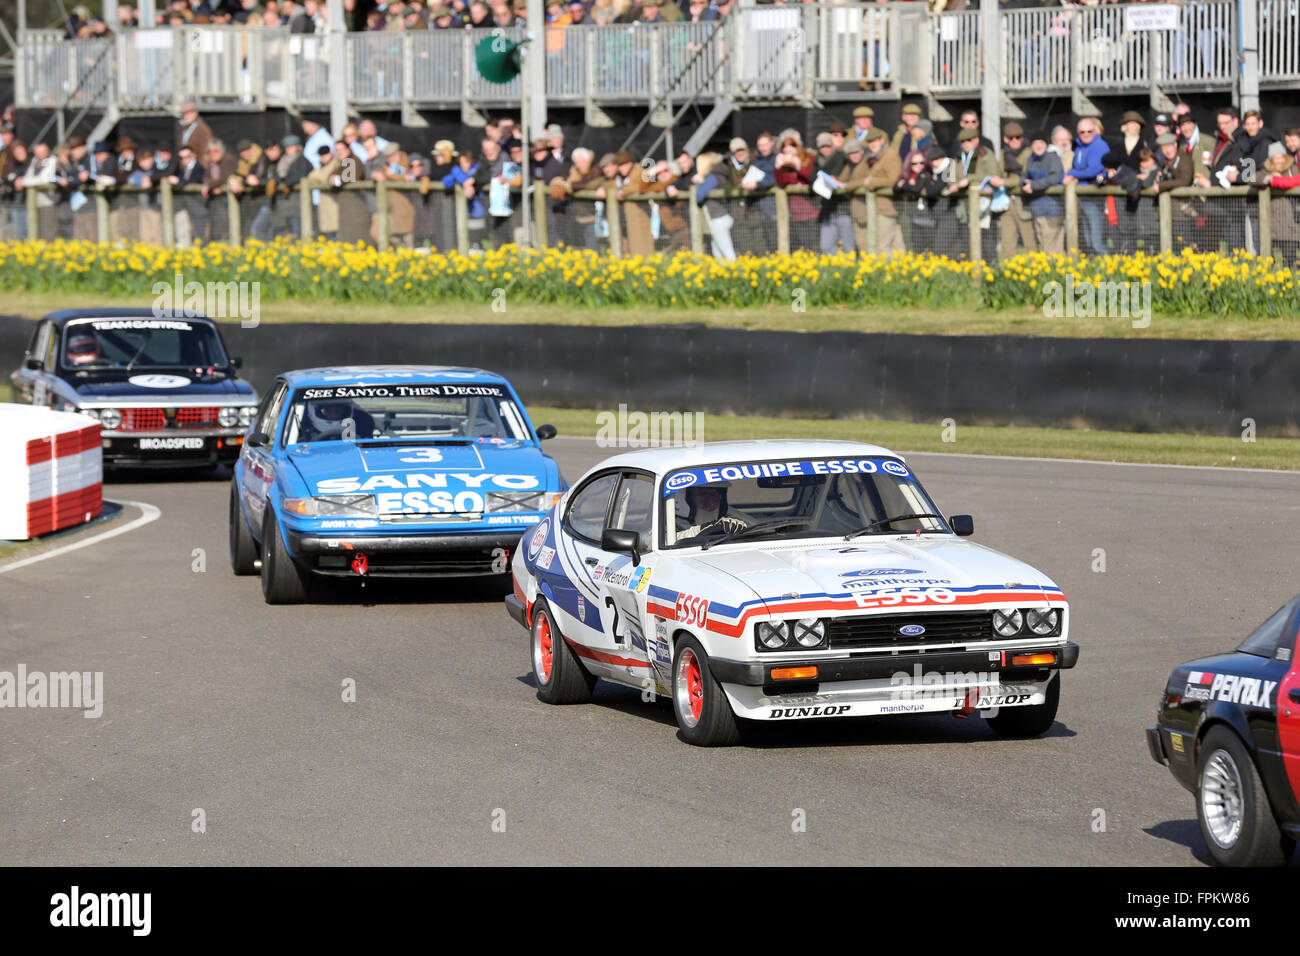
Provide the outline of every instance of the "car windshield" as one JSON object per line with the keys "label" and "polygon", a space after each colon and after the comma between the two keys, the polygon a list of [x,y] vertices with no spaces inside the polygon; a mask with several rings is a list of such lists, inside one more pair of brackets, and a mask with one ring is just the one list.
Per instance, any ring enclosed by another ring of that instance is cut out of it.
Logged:
{"label": "car windshield", "polygon": [[72,369],[211,368],[228,366],[228,359],[214,326],[207,322],[188,319],[136,318],[104,318],[73,321],[66,325],[63,335],[62,367]]}
{"label": "car windshield", "polygon": [[1275,656],[1278,649],[1289,638],[1295,638],[1294,632],[1288,634],[1286,625],[1295,606],[1293,601],[1277,610],[1252,634],[1235,649],[1239,652],[1270,658]]}
{"label": "car windshield", "polygon": [[665,547],[706,547],[732,540],[764,540],[949,531],[934,505],[903,463],[890,457],[749,462],[671,471],[663,478]]}
{"label": "car windshield", "polygon": [[394,439],[398,440],[431,439],[494,441],[529,440],[530,434],[522,412],[508,390],[499,383],[465,382],[453,383],[404,382],[399,384],[310,387],[298,389],[288,414],[284,444],[345,440]]}

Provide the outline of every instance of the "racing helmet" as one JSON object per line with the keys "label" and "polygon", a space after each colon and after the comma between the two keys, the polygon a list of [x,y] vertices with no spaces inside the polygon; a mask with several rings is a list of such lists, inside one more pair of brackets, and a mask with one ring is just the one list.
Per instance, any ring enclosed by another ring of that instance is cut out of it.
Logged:
{"label": "racing helmet", "polygon": [[68,337],[66,352],[66,360],[69,365],[78,366],[93,363],[100,358],[99,344],[95,335],[88,333],[74,333]]}
{"label": "racing helmet", "polygon": [[327,399],[308,402],[306,414],[311,427],[312,441],[341,439],[343,435],[344,424],[353,416],[352,402]]}
{"label": "racing helmet", "polygon": [[690,487],[685,490],[684,497],[688,507],[688,519],[692,521],[696,520],[699,507],[699,497],[706,497],[711,493],[716,493],[718,500],[717,518],[723,517],[728,513],[727,484],[704,484]]}

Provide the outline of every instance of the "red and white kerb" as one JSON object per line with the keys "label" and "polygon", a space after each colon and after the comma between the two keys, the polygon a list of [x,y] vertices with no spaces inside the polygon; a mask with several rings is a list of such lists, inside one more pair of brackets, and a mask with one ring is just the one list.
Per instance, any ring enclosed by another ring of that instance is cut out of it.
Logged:
{"label": "red and white kerb", "polygon": [[0,404],[0,539],[21,540],[89,521],[102,513],[102,454],[99,423],[87,416],[13,404]]}

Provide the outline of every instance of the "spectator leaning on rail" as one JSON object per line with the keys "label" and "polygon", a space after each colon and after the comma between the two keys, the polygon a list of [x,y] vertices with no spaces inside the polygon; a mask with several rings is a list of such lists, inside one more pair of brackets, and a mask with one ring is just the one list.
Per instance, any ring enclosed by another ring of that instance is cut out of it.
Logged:
{"label": "spectator leaning on rail", "polygon": [[1067,127],[1059,125],[1051,130],[1048,149],[1057,155],[1061,162],[1063,170],[1067,171],[1072,167],[1073,159],[1073,136]]}
{"label": "spectator leaning on rail", "polygon": [[1177,115],[1178,131],[1177,141],[1179,149],[1188,159],[1194,184],[1206,189],[1210,184],[1210,165],[1216,146],[1215,138],[1207,134],[1200,133],[1194,116],[1189,110]]}
{"label": "spectator leaning on rail", "polygon": [[840,249],[850,252],[854,252],[852,224],[848,209],[848,199],[843,193],[842,185],[847,161],[843,153],[834,148],[834,137],[828,132],[822,132],[816,136],[816,145],[819,156],[816,165],[818,178],[828,177],[827,181],[834,191],[830,196],[821,199],[818,217],[819,221],[819,245],[821,253],[829,255]]}
{"label": "spectator leaning on rail", "polygon": [[1145,120],[1137,111],[1128,111],[1123,114],[1120,125],[1121,137],[1117,150],[1122,154],[1123,164],[1133,170],[1137,170],[1139,165],[1139,153],[1144,150],[1150,151],[1150,144],[1144,134]]}
{"label": "spectator leaning on rail", "polygon": [[873,197],[860,195],[858,191],[865,187],[872,170],[871,164],[867,160],[867,147],[854,137],[845,144],[845,153],[847,164],[844,173],[843,189],[850,194],[849,208],[853,231],[854,247],[859,255],[867,254],[869,248],[869,212],[867,204]]}
{"label": "spectator leaning on rail", "polygon": [[205,170],[191,146],[182,144],[177,151],[176,169],[168,178],[173,190],[181,192],[173,201],[175,216],[174,230],[178,246],[186,247],[193,244],[196,238],[201,240],[206,224],[203,198],[198,192],[186,191],[189,187],[199,187],[203,186]]}
{"label": "spectator leaning on rail", "polygon": [[178,141],[179,145],[187,145],[191,147],[197,157],[206,157],[208,153],[208,145],[212,138],[212,131],[206,122],[202,120],[196,105],[193,101],[186,101],[181,108],[181,117]]}
{"label": "spectator leaning on rail", "polygon": [[[1030,210],[1020,196],[1012,194],[1010,198],[1010,206],[1001,218],[1001,252],[1004,258],[1016,254],[1018,243],[1027,251],[1036,251],[1038,247]],[[1024,130],[1018,122],[1007,122],[1003,129],[1003,151],[1002,156],[1005,173],[1005,186],[1009,191],[1021,185],[1029,150],[1024,147]]]}
{"label": "spectator leaning on rail", "polygon": [[958,137],[951,147],[950,154],[954,159],[960,159],[961,147],[961,133],[971,129],[976,133],[980,147],[991,152],[994,144],[980,132],[980,121],[979,114],[973,110],[966,110],[959,116],[959,132]]}
{"label": "spectator leaning on rail", "polygon": [[[25,171],[14,183],[19,190],[34,186],[55,184],[59,177],[58,158],[52,154],[48,143],[39,141],[33,144],[31,159]],[[37,222],[26,222],[28,238],[56,239],[57,224],[56,197],[51,189],[39,189],[36,194]]]}
{"label": "spectator leaning on rail", "polygon": [[[1107,179],[1101,159],[1111,150],[1101,136],[1100,125],[1094,117],[1082,117],[1077,124],[1078,138],[1075,145],[1072,163],[1064,180],[1066,184],[1074,183],[1087,186],[1103,185]],[[1078,207],[1087,250],[1096,255],[1105,255],[1108,251],[1105,243],[1103,226],[1104,218],[1103,204],[1094,197],[1081,197]]]}
{"label": "spectator leaning on rail", "polygon": [[[962,193],[972,187],[991,197],[994,190],[1005,185],[1004,174],[1000,161],[992,150],[983,146],[977,129],[967,126],[958,135],[959,154],[954,162]],[[998,234],[994,227],[994,214],[989,203],[988,208],[981,203],[980,227],[981,257],[990,263],[996,258]],[[967,225],[969,221],[969,202],[960,202],[954,211],[957,223]]]}
{"label": "spectator leaning on rail", "polygon": [[27,225],[26,206],[24,194],[18,184],[30,161],[30,155],[26,144],[19,140],[14,139],[6,145],[6,164],[0,177],[0,192],[3,196],[5,209],[0,220],[0,236],[8,240],[23,240],[27,238]]}
{"label": "spectator leaning on rail", "polygon": [[903,159],[915,149],[921,148],[918,144],[918,137],[914,136],[914,131],[922,116],[922,111],[919,105],[912,103],[903,106],[901,112],[901,123],[896,129],[890,141],[889,148],[898,154],[900,165]]}
{"label": "spectator leaning on rail", "polygon": [[[1261,184],[1271,187],[1272,197],[1270,201],[1272,249],[1273,259],[1287,263],[1294,263],[1300,250],[1300,201],[1293,197],[1281,195],[1281,191],[1300,188],[1300,167],[1294,154],[1282,143],[1273,143],[1270,148],[1260,180]],[[1293,133],[1300,137],[1300,130],[1288,130],[1285,138],[1290,139]]]}
{"label": "spectator leaning on rail", "polygon": [[[868,136],[865,144],[867,153],[866,162],[871,169],[864,184],[868,191],[891,190],[902,175],[902,163],[896,152],[889,146],[888,138],[883,129],[875,129]],[[883,253],[905,252],[906,248],[899,223],[898,211],[892,198],[884,195],[875,195],[877,218],[877,246],[875,251]]]}
{"label": "spectator leaning on rail", "polygon": [[731,237],[731,229],[734,221],[723,202],[709,196],[713,191],[721,189],[727,183],[725,170],[721,169],[722,157],[716,153],[705,153],[696,159],[696,173],[691,182],[695,185],[694,198],[697,204],[702,206],[709,221],[710,227],[712,253],[714,257],[730,262],[735,261],[736,255]]}
{"label": "spectator leaning on rail", "polygon": [[[1161,192],[1193,186],[1195,161],[1173,135],[1166,134],[1157,140],[1159,174],[1156,189]],[[1173,240],[1177,248],[1187,244],[1194,244],[1197,220],[1201,213],[1199,199],[1183,197],[1171,197],[1171,207]]]}
{"label": "spectator leaning on rail", "polygon": [[[938,182],[931,171],[928,153],[917,150],[911,153],[904,159],[900,176],[894,187],[901,214],[900,220],[907,230],[908,249],[917,252],[933,250],[935,231],[937,225],[933,207],[943,186],[943,182]],[[933,147],[938,157],[947,161],[945,152],[937,147]]]}
{"label": "spectator leaning on rail", "polygon": [[[776,151],[776,139],[770,132],[765,131],[756,136],[755,149],[751,157],[751,168],[761,170],[763,179],[740,183],[741,188],[751,192],[773,190],[776,186],[775,169]],[[749,216],[751,223],[757,225],[761,241],[757,237],[752,241],[755,247],[773,252],[777,251],[776,199],[771,195],[764,195],[757,200],[757,216]],[[752,211],[753,205],[752,198],[749,205]]]}
{"label": "spectator leaning on rail", "polygon": [[[809,186],[815,173],[815,156],[804,149],[796,137],[788,136],[782,138],[780,150],[774,164],[774,176],[778,187]],[[801,194],[789,196],[789,207],[791,242],[792,248],[810,246],[813,240],[809,230],[818,217],[818,209],[809,196]]]}
{"label": "spectator leaning on rail", "polygon": [[1064,206],[1057,196],[1046,194],[1046,189],[1063,184],[1064,170],[1059,155],[1049,149],[1046,134],[1040,133],[1034,136],[1022,173],[1022,191],[1028,198],[1028,207],[1038,248],[1045,253],[1063,255],[1065,251],[1064,238]]}

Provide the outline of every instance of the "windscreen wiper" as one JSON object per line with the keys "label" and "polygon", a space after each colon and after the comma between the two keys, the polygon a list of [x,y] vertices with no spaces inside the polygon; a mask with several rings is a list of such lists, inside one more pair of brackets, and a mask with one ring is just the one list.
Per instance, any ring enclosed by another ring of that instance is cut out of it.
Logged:
{"label": "windscreen wiper", "polygon": [[806,526],[811,523],[810,520],[798,520],[782,519],[775,521],[767,522],[741,528],[725,533],[716,540],[710,541],[701,546],[701,550],[706,550],[713,545],[724,543],[757,533],[788,527]]}
{"label": "windscreen wiper", "polygon": [[843,540],[847,541],[857,536],[865,533],[879,526],[903,520],[926,518],[937,518],[943,522],[943,516],[931,513],[908,513],[884,518],[873,521],[868,524],[845,535]]}

